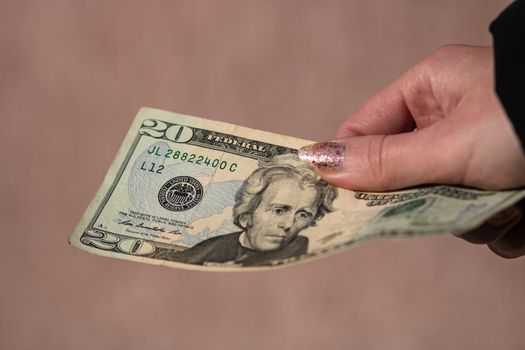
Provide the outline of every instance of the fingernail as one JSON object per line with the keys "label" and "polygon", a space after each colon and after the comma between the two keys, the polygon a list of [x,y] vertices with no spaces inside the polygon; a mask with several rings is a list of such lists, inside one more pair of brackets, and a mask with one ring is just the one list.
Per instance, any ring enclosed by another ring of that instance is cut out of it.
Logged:
{"label": "fingernail", "polygon": [[332,142],[324,142],[308,145],[301,148],[298,152],[300,159],[313,165],[317,168],[323,171],[337,171],[342,167],[345,154],[345,144],[343,143],[330,141]]}

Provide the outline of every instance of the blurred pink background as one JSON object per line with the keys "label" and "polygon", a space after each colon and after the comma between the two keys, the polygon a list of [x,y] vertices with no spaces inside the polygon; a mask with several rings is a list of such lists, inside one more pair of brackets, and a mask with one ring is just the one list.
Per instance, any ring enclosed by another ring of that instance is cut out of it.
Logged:
{"label": "blurred pink background", "polygon": [[0,1],[0,129],[2,170],[0,183],[3,248],[0,258],[0,349],[487,349],[522,349],[525,344],[525,258],[509,261],[496,257],[484,247],[471,245],[452,237],[404,241],[376,241],[324,259],[267,273],[198,273],[127,262],[88,254],[67,245],[67,239],[101,182],[137,110],[144,105],[319,141],[332,138],[341,122],[369,96],[444,43],[490,44],[488,24],[509,2],[496,0],[386,1],[371,0],[321,1],[242,0],[200,1],[6,1]]}

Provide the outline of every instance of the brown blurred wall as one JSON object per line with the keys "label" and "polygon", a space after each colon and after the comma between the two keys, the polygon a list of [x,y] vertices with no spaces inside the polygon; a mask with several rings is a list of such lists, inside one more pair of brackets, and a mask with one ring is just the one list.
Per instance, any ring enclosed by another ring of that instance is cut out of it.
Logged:
{"label": "brown blurred wall", "polygon": [[365,99],[444,43],[489,44],[488,23],[510,2],[497,0],[299,1],[258,0],[176,1],[63,1],[4,0],[0,2],[0,128],[2,172],[0,176],[2,244],[0,259],[0,349],[459,349],[523,349],[525,345],[525,260],[505,261],[486,250],[451,237],[397,242],[374,242],[331,257],[268,273],[198,273],[150,266],[89,255],[67,245],[66,240],[97,189],[139,106],[148,106],[220,120],[312,140],[331,139],[340,123]]}

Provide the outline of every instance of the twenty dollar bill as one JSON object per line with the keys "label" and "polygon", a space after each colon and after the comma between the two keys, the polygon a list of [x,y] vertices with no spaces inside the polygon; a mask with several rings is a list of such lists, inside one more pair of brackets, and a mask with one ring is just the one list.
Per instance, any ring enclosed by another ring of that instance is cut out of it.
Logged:
{"label": "twenty dollar bill", "polygon": [[494,214],[525,197],[525,191],[490,192],[449,186],[428,186],[398,192],[380,193],[356,192],[333,187],[319,178],[310,166],[298,159],[297,149],[312,142],[224,123],[143,107],[139,112],[101,186],[69,240],[74,246],[95,254],[171,267],[206,270],[248,270],[269,268],[333,253],[370,238],[403,237],[467,231],[480,225]]}

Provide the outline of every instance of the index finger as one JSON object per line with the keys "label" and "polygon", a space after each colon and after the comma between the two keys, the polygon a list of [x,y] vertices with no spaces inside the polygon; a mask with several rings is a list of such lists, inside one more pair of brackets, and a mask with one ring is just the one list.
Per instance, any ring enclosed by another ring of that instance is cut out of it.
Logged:
{"label": "index finger", "polygon": [[353,136],[372,135],[383,135],[396,134],[413,130],[415,127],[414,119],[407,105],[403,91],[400,86],[401,82],[397,80],[371,97],[341,125],[336,135],[337,138]]}

